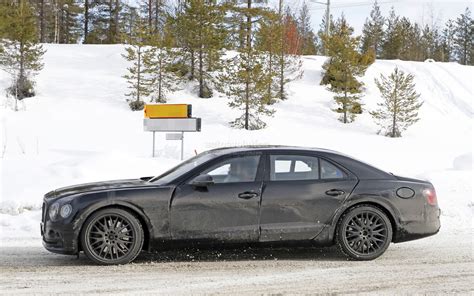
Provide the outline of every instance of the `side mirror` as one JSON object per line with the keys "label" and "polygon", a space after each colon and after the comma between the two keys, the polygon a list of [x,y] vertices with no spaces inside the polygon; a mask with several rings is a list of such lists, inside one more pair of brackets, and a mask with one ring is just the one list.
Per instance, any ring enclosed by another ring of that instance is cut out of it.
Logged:
{"label": "side mirror", "polygon": [[206,188],[210,185],[214,184],[212,176],[211,176],[207,174],[202,174],[204,175],[200,175],[193,179],[190,184],[195,187],[197,188],[201,187],[201,188],[205,187]]}

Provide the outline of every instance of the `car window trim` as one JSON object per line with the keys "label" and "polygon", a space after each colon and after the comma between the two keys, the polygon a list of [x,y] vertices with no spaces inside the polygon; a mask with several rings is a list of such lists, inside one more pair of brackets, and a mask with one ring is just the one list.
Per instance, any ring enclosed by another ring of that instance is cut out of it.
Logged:
{"label": "car window trim", "polygon": [[[266,164],[268,169],[265,175],[264,182],[296,182],[304,181],[319,182],[323,183],[328,182],[344,181],[353,180],[358,180],[357,176],[350,171],[345,168],[334,161],[325,157],[318,153],[314,153],[305,151],[266,151],[265,153],[267,156]],[[318,158],[318,173],[319,179],[310,179],[288,180],[271,180],[271,155],[280,155],[284,156],[286,155],[290,156],[290,155],[315,157]],[[344,178],[321,179],[321,160],[324,160],[335,166],[339,169],[345,174]]]}
{"label": "car window trim", "polygon": [[263,182],[263,177],[262,175],[264,170],[261,168],[263,159],[263,153],[260,151],[247,151],[243,152],[239,152],[230,154],[221,155],[209,161],[194,169],[188,174],[182,178],[178,185],[189,184],[190,181],[201,174],[204,171],[210,167],[220,162],[224,161],[228,159],[240,157],[245,156],[260,156],[259,160],[256,176],[254,181],[246,182],[238,182],[216,183],[217,184],[236,184],[240,183],[245,184],[259,182]]}

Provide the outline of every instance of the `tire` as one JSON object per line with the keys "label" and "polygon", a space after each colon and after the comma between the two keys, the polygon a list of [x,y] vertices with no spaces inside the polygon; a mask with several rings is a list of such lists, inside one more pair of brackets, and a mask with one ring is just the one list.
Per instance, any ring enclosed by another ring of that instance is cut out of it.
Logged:
{"label": "tire", "polygon": [[391,243],[393,234],[391,222],[385,213],[377,207],[370,205],[359,205],[348,210],[338,221],[336,229],[336,242],[343,254],[352,259],[359,260],[372,260],[378,257],[384,253]]}
{"label": "tire", "polygon": [[142,225],[134,215],[127,211],[117,208],[107,208],[94,213],[86,220],[80,237],[83,250],[87,257],[94,262],[103,265],[111,265],[126,264],[134,260],[141,252],[144,241],[144,235]]}

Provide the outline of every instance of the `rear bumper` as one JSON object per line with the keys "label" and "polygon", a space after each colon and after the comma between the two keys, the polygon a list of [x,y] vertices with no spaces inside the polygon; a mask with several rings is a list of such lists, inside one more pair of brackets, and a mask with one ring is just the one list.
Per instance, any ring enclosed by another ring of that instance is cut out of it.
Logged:
{"label": "rear bumper", "polygon": [[437,207],[430,207],[432,206],[425,208],[425,214],[422,220],[418,221],[414,221],[400,222],[397,232],[396,236],[393,241],[395,243],[408,241],[422,238],[431,236],[437,234],[441,228],[440,219],[441,210]]}

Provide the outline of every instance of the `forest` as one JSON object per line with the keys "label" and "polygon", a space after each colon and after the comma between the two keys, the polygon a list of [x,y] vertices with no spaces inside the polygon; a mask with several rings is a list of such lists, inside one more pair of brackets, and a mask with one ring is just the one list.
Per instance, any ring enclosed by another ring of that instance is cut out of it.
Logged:
{"label": "forest", "polygon": [[[145,0],[131,4],[121,0],[13,0],[0,2],[0,67],[12,76],[12,84],[6,92],[18,100],[35,95],[33,78],[42,68],[43,43],[72,44],[127,44],[123,57],[130,65],[125,76],[130,91],[126,93],[131,110],[141,110],[146,102],[165,103],[167,93],[175,91],[191,81],[197,84],[196,95],[201,98],[212,98],[216,93],[223,94],[229,98],[229,107],[241,110],[242,115],[229,124],[234,127],[252,130],[266,127],[262,117],[274,115],[273,104],[288,99],[287,84],[302,76],[301,55],[322,55],[330,57],[323,66],[324,78],[314,82],[325,85],[334,93],[335,111],[341,115],[339,119],[345,123],[353,122],[357,115],[365,111],[358,101],[364,90],[360,78],[375,59],[395,59],[419,61],[455,62],[465,65],[473,65],[473,23],[469,7],[458,17],[441,25],[434,22],[423,26],[397,13],[393,7],[387,16],[382,14],[378,2],[374,2],[359,37],[343,15],[323,17],[318,31],[313,30],[310,9],[305,1],[296,12],[283,0],[279,1],[277,8],[271,8],[265,0],[181,0],[177,1]],[[391,80],[379,87],[383,97],[389,97],[386,103],[387,118],[397,117],[393,106],[405,98],[390,97],[390,92],[399,79],[409,78],[405,88],[414,89],[413,78],[395,69]],[[416,122],[416,111],[423,104],[414,100],[408,108],[410,112],[410,122]],[[392,125],[390,136],[401,135]],[[374,119],[379,120],[381,113],[373,111]],[[416,99],[416,91],[409,94]]]}

